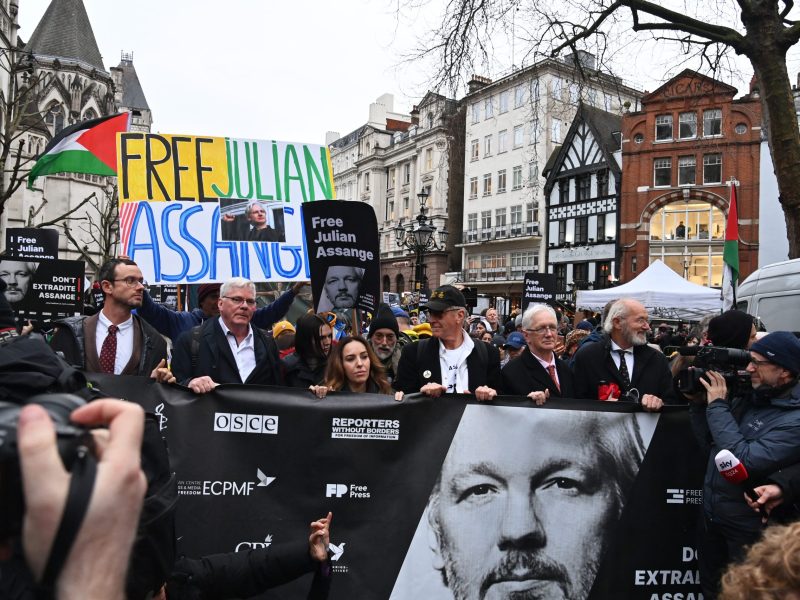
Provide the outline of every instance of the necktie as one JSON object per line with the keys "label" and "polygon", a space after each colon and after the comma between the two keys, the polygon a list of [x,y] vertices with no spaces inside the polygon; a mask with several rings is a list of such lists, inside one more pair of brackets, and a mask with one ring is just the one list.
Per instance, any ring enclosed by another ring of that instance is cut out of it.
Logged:
{"label": "necktie", "polygon": [[116,334],[119,328],[113,324],[108,327],[108,333],[102,345],[99,360],[101,371],[105,373],[114,373],[115,362],[117,346],[117,341]]}
{"label": "necktie", "polygon": [[557,378],[556,373],[556,369],[555,365],[550,364],[552,365],[548,365],[547,370],[551,378],[552,379],[557,390],[560,392],[560,387]]}
{"label": "necktie", "polygon": [[619,354],[620,360],[619,372],[626,392],[631,386],[630,377],[625,357],[627,351],[620,349],[615,351]]}

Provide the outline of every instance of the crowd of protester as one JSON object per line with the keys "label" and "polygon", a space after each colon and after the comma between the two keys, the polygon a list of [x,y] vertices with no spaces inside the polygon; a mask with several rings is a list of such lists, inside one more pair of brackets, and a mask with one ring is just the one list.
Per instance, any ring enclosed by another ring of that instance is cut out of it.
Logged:
{"label": "crowd of protester", "polygon": [[[452,393],[471,394],[477,401],[490,401],[501,395],[522,397],[538,405],[578,399],[637,403],[644,411],[660,411],[666,405],[688,404],[694,431],[708,464],[704,486],[703,520],[698,526],[699,565],[704,598],[715,598],[723,572],[761,538],[765,517],[771,522],[794,519],[800,457],[800,341],[789,332],[757,333],[753,318],[736,310],[709,316],[694,324],[664,321],[652,326],[647,309],[637,300],[620,297],[598,314],[588,311],[572,316],[539,303],[512,312],[504,322],[493,306],[472,316],[462,293],[453,286],[439,286],[417,312],[384,305],[361,320],[352,317],[344,328],[336,314],[307,312],[293,322],[283,319],[304,284],[296,284],[268,306],[259,308],[255,284],[242,278],[200,286],[196,309],[176,312],[151,300],[136,263],[123,258],[110,260],[97,273],[105,301],[94,316],[66,319],[58,324],[49,342],[67,361],[85,371],[151,376],[162,383],[184,385],[197,394],[209,393],[220,384],[237,383],[295,387],[331,402],[341,392],[386,394],[401,402],[406,394],[423,394],[433,398]],[[142,412],[129,404],[95,402],[73,415],[80,423],[109,423],[111,433],[99,460],[123,466],[99,482],[94,494],[119,497],[133,512],[141,501],[139,485],[122,485],[138,479],[141,472],[128,462],[142,435],[136,422]],[[702,389],[686,392],[676,384],[677,375],[693,363],[684,348],[707,345],[750,351],[746,370],[753,387],[729,389],[730,382],[711,369],[700,381]],[[52,463],[51,424],[43,412],[29,406],[20,416],[20,446],[26,491],[31,491],[36,469],[47,468],[63,488],[70,476]],[[46,522],[25,544],[30,566],[35,577],[44,569],[40,559],[53,535],[65,492],[60,490],[53,501],[43,502],[25,518]],[[732,450],[755,476],[757,501],[749,499],[719,476],[713,457],[722,448]],[[298,574],[325,563],[331,515],[313,523],[304,559],[298,562]],[[229,557],[182,562],[174,588],[178,591],[192,572],[198,581],[215,581],[214,570],[230,572]],[[725,575],[725,598],[737,598],[729,586],[760,578],[755,567]],[[751,560],[765,562],[765,548],[779,548],[775,534],[753,548]],[[131,523],[121,523],[122,540],[128,540]],[[69,560],[62,571],[64,579],[74,577]],[[793,579],[784,590],[798,592],[796,572]],[[326,585],[316,585],[316,598],[327,595]],[[93,505],[95,511],[113,511],[113,506]],[[12,332],[7,317],[0,331]],[[82,550],[80,533],[74,546]]]}

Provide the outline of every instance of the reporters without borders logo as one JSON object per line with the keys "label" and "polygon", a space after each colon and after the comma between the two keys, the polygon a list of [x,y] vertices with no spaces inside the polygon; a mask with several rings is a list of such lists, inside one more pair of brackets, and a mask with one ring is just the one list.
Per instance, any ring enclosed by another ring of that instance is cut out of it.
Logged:
{"label": "reporters without borders logo", "polygon": [[266,476],[260,468],[257,468],[257,481],[206,480],[184,480],[178,481],[178,495],[208,496],[249,496],[256,487],[267,487],[277,479],[271,476]]}
{"label": "reporters without borders logo", "polygon": [[336,439],[361,439],[384,440],[399,440],[400,421],[396,419],[345,418],[332,418],[331,438]]}
{"label": "reporters without borders logo", "polygon": [[241,433],[278,434],[279,417],[272,415],[244,414],[238,413],[226,413],[216,412],[214,419],[214,431],[236,432]]}
{"label": "reporters without borders logo", "polygon": [[691,489],[669,488],[666,491],[667,496],[666,501],[667,504],[702,504],[703,500],[703,489]]}

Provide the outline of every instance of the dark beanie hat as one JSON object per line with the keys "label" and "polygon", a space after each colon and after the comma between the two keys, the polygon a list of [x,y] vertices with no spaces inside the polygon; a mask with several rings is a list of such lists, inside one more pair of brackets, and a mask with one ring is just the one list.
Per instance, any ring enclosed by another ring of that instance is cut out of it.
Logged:
{"label": "dark beanie hat", "polygon": [[13,329],[16,331],[16,321],[15,316],[5,296],[5,291],[7,287],[6,282],[0,278],[0,331],[10,330]]}
{"label": "dark beanie hat", "polygon": [[714,346],[735,348],[740,349],[745,349],[749,341],[753,324],[753,318],[748,314],[742,311],[736,310],[730,310],[709,320],[707,336]]}
{"label": "dark beanie hat", "polygon": [[375,331],[379,329],[390,329],[394,332],[396,336],[399,336],[399,329],[396,318],[391,308],[386,304],[382,303],[378,307],[377,311],[370,324],[368,337],[372,337]]}
{"label": "dark beanie hat", "polygon": [[205,298],[207,296],[215,292],[219,292],[221,285],[220,283],[207,283],[199,286],[198,291],[198,304],[201,304]]}
{"label": "dark beanie hat", "polygon": [[793,333],[785,331],[777,331],[769,334],[757,341],[751,346],[750,350],[764,356],[767,360],[790,371],[795,375],[800,374],[800,341]]}

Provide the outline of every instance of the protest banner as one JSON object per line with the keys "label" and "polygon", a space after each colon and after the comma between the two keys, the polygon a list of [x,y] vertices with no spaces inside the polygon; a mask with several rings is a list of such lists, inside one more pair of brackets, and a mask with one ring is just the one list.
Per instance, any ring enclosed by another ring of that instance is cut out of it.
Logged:
{"label": "protest banner", "polygon": [[58,259],[58,231],[54,229],[40,228],[7,228],[6,233],[6,256],[17,258],[54,259]]}
{"label": "protest banner", "polygon": [[380,282],[379,240],[376,215],[369,204],[358,202],[337,201],[322,203],[307,203],[302,206],[303,217],[308,255],[311,265],[311,285],[316,304],[316,312],[332,311],[341,313],[357,308],[374,313],[379,298]]}
{"label": "protest banner", "polygon": [[117,154],[120,197],[120,223],[122,252],[137,262],[149,283],[197,283],[223,281],[233,276],[243,276],[255,281],[292,281],[309,279],[310,273],[299,207],[306,202],[336,198],[329,152],[326,146],[273,141],[126,132],[118,135]]}
{"label": "protest banner", "polygon": [[[701,507],[705,459],[694,440],[685,407],[666,407],[661,414],[640,412],[634,404],[552,399],[540,408],[521,398],[502,397],[491,403],[476,403],[467,396],[408,397],[401,403],[382,395],[334,393],[321,401],[305,390],[227,384],[199,397],[185,389],[130,377],[96,376],[99,386],[138,403],[159,416],[181,492],[177,512],[178,553],[194,556],[267,547],[273,543],[308,539],[308,522],[333,511],[331,599],[452,600],[454,586],[471,599],[476,584],[500,597],[516,597],[507,590],[545,590],[537,597],[556,597],[561,589],[570,599],[699,599],[694,526]],[[305,599],[310,576],[259,597]]]}
{"label": "protest banner", "polygon": [[19,319],[35,321],[41,324],[70,316],[82,314],[83,308],[84,276],[85,264],[81,261],[57,260],[30,260],[5,258],[0,261],[0,278],[6,281],[7,287],[5,294],[10,306]]}
{"label": "protest banner", "polygon": [[522,310],[524,311],[530,303],[544,303],[552,306],[555,305],[556,282],[554,274],[540,273],[526,273],[524,277],[524,283],[522,299]]}

